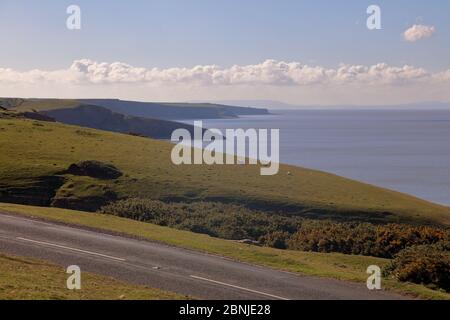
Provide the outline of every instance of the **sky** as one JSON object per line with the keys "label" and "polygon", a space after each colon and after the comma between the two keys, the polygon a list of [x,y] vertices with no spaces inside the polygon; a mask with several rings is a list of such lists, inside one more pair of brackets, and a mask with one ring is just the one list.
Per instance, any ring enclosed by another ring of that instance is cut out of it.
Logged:
{"label": "sky", "polygon": [[[0,96],[85,98],[102,97],[152,101],[229,100],[275,100],[297,105],[385,105],[429,101],[450,102],[450,2],[439,0],[422,1],[390,0],[322,0],[312,1],[290,0],[145,0],[121,1],[91,0],[0,0]],[[66,11],[71,4],[81,8],[81,30],[69,30],[65,24],[69,16]],[[381,8],[381,30],[369,30],[366,22],[370,15],[366,10],[371,4]]]}

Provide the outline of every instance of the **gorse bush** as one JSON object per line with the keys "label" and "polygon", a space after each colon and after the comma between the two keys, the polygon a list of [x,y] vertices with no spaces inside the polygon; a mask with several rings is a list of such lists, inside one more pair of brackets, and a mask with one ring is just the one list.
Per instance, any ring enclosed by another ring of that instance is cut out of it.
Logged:
{"label": "gorse bush", "polygon": [[278,216],[272,216],[266,213],[252,211],[241,206],[230,204],[208,202],[182,203],[166,203],[161,201],[144,199],[128,199],[113,203],[102,208],[99,212],[137,220],[199,233],[207,234],[212,236],[226,239],[237,240],[248,238],[256,240],[269,233],[277,231],[283,231],[291,234],[296,232],[300,219]]}
{"label": "gorse bush", "polygon": [[117,216],[194,232],[206,234],[216,237],[233,240],[238,240],[247,238],[259,241],[261,245],[282,249],[286,249],[319,252],[334,252],[390,258],[405,248],[417,245],[425,245],[434,244],[440,241],[449,239],[448,231],[430,227],[418,227],[398,224],[378,225],[367,223],[349,223],[308,219],[292,216],[272,215],[268,213],[251,210],[240,205],[208,202],[182,203],[166,203],[161,201],[145,199],[127,199],[113,203],[102,208],[100,212]]}
{"label": "gorse bush", "polygon": [[400,281],[427,285],[436,288],[440,288],[450,293],[450,242],[441,242],[433,245],[425,245],[413,246],[404,250],[397,254],[395,258],[385,270],[384,275],[393,277]]}
{"label": "gorse bush", "polygon": [[267,246],[279,249],[287,249],[288,247],[288,242],[291,237],[291,234],[287,232],[283,231],[274,231],[276,232],[271,232],[263,236],[259,239],[261,243],[262,243]]}
{"label": "gorse bush", "polygon": [[435,228],[423,226],[415,226],[395,224],[379,225],[375,225],[367,223],[338,223],[327,221],[319,221],[304,221],[300,226],[298,230],[288,241],[288,248],[296,250],[320,252],[338,252],[348,254],[354,254],[388,258],[392,258],[394,255],[407,247],[415,245],[432,244],[436,243],[442,240],[448,239],[449,235],[447,231]]}

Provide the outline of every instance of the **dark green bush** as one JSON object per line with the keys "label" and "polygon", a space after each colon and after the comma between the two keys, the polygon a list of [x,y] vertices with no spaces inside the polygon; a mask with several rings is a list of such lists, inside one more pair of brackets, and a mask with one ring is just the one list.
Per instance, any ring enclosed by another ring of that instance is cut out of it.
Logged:
{"label": "dark green bush", "polygon": [[102,208],[99,212],[156,224],[209,235],[226,239],[239,240],[247,238],[256,240],[269,233],[277,231],[282,231],[290,233],[294,233],[297,229],[300,219],[291,218],[254,211],[238,205],[208,202],[182,203],[166,203],[161,201],[144,199],[128,199],[113,203]]}

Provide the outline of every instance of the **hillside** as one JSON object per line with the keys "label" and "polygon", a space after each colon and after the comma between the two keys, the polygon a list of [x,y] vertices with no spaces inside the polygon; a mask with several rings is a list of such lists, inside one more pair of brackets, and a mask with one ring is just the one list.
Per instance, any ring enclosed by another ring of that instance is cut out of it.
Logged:
{"label": "hillside", "polygon": [[[109,200],[131,197],[191,201],[200,200],[234,202],[276,213],[281,212],[308,217],[387,222],[392,221],[415,221],[450,224],[450,208],[430,203],[407,195],[361,183],[322,172],[295,167],[282,165],[278,175],[269,177],[260,176],[258,166],[176,166],[171,163],[170,156],[172,145],[166,142],[54,123],[12,119],[1,119],[0,124],[0,143],[2,150],[0,157],[0,201],[37,205],[50,205],[83,210],[95,210]],[[113,180],[104,180],[64,173],[70,165],[83,160],[96,160],[112,164],[124,174],[120,178]]]}

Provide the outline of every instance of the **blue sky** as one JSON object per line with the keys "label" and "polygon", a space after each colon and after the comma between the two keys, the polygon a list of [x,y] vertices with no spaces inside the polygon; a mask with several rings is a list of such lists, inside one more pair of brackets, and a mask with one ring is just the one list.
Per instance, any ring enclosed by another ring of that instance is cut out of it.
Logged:
{"label": "blue sky", "polygon": [[[0,0],[0,44],[0,68],[9,68],[23,72],[31,69],[52,70],[67,68],[76,60],[85,58],[100,62],[123,62],[137,67],[152,68],[192,67],[198,65],[218,65],[225,68],[235,65],[254,65],[271,58],[278,61],[297,62],[327,68],[337,68],[341,63],[367,66],[383,63],[394,66],[412,65],[434,73],[450,69],[450,1],[363,0],[317,1],[283,0],[146,0],[120,1],[82,0],[63,1],[58,0]],[[414,24],[432,25],[436,31],[432,38],[412,43],[402,40],[402,33]],[[66,9],[69,4],[78,4],[82,11],[82,31],[70,31],[65,27]],[[366,27],[366,8],[371,4],[378,4],[382,10],[382,30],[369,31]],[[238,94],[225,98],[240,98]]]}

